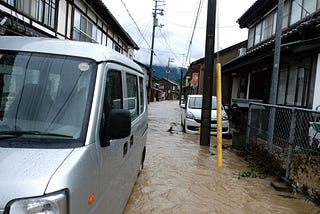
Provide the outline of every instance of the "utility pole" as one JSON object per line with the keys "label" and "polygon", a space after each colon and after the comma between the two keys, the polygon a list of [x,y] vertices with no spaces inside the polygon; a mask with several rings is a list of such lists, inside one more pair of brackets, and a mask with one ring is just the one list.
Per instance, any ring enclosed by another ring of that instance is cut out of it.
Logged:
{"label": "utility pole", "polygon": [[205,61],[204,63],[205,67],[204,72],[204,83],[203,94],[202,107],[201,122],[200,141],[200,145],[210,146],[210,137],[211,117],[212,93],[216,94],[215,86],[213,88],[213,80],[215,80],[214,69],[214,53],[215,33],[216,11],[216,0],[208,0],[207,18],[206,35],[205,57]]}
{"label": "utility pole", "polygon": [[181,105],[182,99],[181,100],[182,96],[182,90],[183,76],[183,69],[181,68],[179,68],[180,74],[180,84],[179,99],[179,107]]}
{"label": "utility pole", "polygon": [[[270,93],[270,101],[269,99],[270,104],[275,105],[276,105],[277,97],[277,92],[278,80],[280,63],[281,47],[281,46],[282,24],[284,4],[284,0],[278,0],[277,20],[276,25],[275,41],[274,60],[273,66],[272,79]],[[274,131],[275,113],[275,107],[272,107],[271,110],[269,120],[268,131],[269,135],[268,136],[268,152],[271,153],[272,151],[273,135]]]}
{"label": "utility pole", "polygon": [[[158,3],[162,3],[165,1],[159,0],[154,0],[155,2],[155,6],[153,10],[153,25],[152,36],[151,49],[150,60],[150,64],[149,69],[150,69],[149,73],[148,90],[148,97],[149,103],[151,100],[152,83],[153,69],[153,64],[154,46],[155,29],[158,25],[158,22],[157,15],[164,15],[164,10],[162,9],[158,9]],[[162,4],[161,6],[163,6]]]}
{"label": "utility pole", "polygon": [[174,62],[174,58],[168,58],[168,63],[166,73],[166,78],[168,81],[168,77],[170,72],[170,62]]}

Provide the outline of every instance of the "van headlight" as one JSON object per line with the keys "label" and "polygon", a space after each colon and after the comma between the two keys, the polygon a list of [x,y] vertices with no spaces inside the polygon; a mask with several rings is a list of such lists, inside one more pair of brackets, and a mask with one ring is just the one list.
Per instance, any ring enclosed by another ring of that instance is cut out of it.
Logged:
{"label": "van headlight", "polygon": [[31,214],[66,214],[68,211],[68,191],[64,190],[62,191],[56,192],[46,195],[38,197],[30,198],[17,199],[12,201],[8,204],[6,209],[5,214],[26,214],[24,213]]}
{"label": "van headlight", "polygon": [[189,112],[186,113],[186,118],[190,119],[194,119],[194,117],[193,113]]}

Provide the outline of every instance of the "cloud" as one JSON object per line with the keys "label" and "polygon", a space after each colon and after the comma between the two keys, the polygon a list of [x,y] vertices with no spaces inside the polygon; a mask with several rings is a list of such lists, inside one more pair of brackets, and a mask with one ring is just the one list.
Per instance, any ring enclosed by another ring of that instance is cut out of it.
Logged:
{"label": "cloud", "polygon": [[[155,52],[154,63],[165,66],[168,62],[168,58],[175,58],[175,65],[184,67],[188,66],[189,62],[199,58],[204,57],[205,49],[206,22],[207,10],[207,1],[204,0],[196,29],[195,30],[189,55],[190,59],[186,60],[186,56],[189,46],[199,0],[167,0],[163,3],[159,3],[159,8],[164,9],[164,16],[158,15],[158,24],[165,25],[161,28],[157,27],[155,33],[155,37],[154,48]],[[152,13],[154,6],[154,1],[138,0],[133,1],[131,0],[103,0],[108,8],[122,26],[139,46],[140,50],[135,53],[135,58],[142,63],[149,64],[153,21]],[[242,41],[247,38],[247,30],[241,30],[236,22],[239,17],[256,1],[254,0],[219,0],[217,10],[219,17],[217,18],[219,29],[216,29],[216,33],[219,33],[219,42],[215,44],[215,49],[223,49]],[[135,24],[130,17],[122,2],[124,3],[135,21]],[[136,24],[140,28],[140,33],[137,29]]]}

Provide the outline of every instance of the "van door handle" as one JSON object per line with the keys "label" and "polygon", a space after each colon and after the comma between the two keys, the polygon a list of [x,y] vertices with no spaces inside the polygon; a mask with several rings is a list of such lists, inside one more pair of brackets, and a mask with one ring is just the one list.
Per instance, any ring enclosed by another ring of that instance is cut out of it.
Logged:
{"label": "van door handle", "polygon": [[124,158],[127,153],[128,149],[128,142],[126,142],[123,146],[123,156]]}

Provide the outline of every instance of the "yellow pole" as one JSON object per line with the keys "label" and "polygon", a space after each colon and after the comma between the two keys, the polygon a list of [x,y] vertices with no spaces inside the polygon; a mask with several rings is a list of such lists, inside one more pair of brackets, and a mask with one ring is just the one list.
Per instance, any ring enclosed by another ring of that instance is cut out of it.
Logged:
{"label": "yellow pole", "polygon": [[221,65],[222,64],[218,63],[216,65],[216,89],[217,113],[217,166],[220,167],[222,166],[222,104],[221,81]]}

